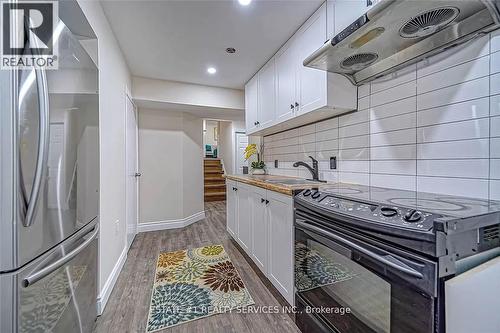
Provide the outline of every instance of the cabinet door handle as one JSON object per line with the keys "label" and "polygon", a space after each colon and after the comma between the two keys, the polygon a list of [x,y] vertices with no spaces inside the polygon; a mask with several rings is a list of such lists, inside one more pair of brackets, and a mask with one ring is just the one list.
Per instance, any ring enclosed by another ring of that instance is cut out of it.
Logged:
{"label": "cabinet door handle", "polygon": [[265,200],[266,205],[269,204],[269,200]]}
{"label": "cabinet door handle", "polygon": [[299,103],[297,102],[295,102],[295,107],[299,107]]}
{"label": "cabinet door handle", "polygon": [[264,203],[266,200],[263,198],[261,198],[261,203]]}
{"label": "cabinet door handle", "polygon": [[291,103],[290,107],[293,111],[294,108],[294,105],[292,104]]}

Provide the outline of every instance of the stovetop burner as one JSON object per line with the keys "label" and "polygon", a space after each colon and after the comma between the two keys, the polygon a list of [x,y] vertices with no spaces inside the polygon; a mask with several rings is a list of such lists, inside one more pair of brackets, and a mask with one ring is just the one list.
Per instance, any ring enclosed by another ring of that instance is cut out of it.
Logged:
{"label": "stovetop burner", "polygon": [[385,199],[389,202],[395,205],[399,205],[406,206],[415,207],[419,209],[423,209],[439,211],[443,212],[458,211],[464,211],[468,208],[460,204],[438,199],[434,200],[430,199],[401,198],[400,198],[394,198],[390,199]]}

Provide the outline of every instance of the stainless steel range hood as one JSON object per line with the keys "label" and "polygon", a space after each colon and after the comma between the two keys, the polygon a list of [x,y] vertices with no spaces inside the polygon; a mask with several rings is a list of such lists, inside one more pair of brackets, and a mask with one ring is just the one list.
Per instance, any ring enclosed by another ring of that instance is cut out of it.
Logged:
{"label": "stainless steel range hood", "polygon": [[500,27],[500,0],[384,0],[379,2],[364,15],[330,40],[303,61],[304,66],[320,69],[344,75],[357,85],[362,84],[450,48],[464,43]]}

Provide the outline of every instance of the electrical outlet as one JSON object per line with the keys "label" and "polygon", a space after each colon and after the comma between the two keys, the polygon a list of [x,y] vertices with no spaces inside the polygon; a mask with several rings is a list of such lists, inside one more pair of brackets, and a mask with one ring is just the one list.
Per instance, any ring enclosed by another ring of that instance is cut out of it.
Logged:
{"label": "electrical outlet", "polygon": [[115,235],[118,235],[119,233],[119,222],[118,218],[115,222]]}
{"label": "electrical outlet", "polygon": [[337,169],[337,160],[336,156],[332,156],[334,157],[330,157],[330,169]]}

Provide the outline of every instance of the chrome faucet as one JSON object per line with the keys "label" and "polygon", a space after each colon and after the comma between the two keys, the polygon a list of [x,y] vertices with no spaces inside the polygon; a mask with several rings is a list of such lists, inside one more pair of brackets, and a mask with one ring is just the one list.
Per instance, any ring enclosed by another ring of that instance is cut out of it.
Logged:
{"label": "chrome faucet", "polygon": [[297,167],[302,166],[306,167],[311,173],[312,175],[312,180],[317,181],[319,181],[319,172],[318,161],[311,156],[308,157],[311,158],[312,162],[312,167],[306,163],[302,161],[295,162],[293,165],[293,167]]}

